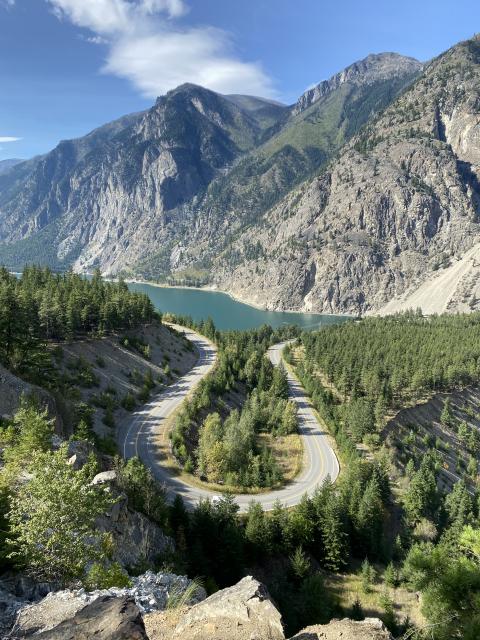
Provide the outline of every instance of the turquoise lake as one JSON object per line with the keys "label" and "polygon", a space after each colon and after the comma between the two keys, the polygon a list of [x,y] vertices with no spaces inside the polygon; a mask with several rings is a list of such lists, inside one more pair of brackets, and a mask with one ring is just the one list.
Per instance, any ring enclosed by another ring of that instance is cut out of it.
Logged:
{"label": "turquoise lake", "polygon": [[223,330],[235,329],[242,330],[258,327],[264,324],[268,324],[275,328],[290,324],[294,324],[305,329],[315,329],[325,325],[337,323],[345,320],[346,316],[338,316],[304,313],[264,311],[236,301],[225,293],[195,289],[158,287],[152,285],[136,283],[128,283],[130,290],[146,293],[158,311],[169,312],[179,315],[188,315],[197,321],[211,317],[218,329]]}

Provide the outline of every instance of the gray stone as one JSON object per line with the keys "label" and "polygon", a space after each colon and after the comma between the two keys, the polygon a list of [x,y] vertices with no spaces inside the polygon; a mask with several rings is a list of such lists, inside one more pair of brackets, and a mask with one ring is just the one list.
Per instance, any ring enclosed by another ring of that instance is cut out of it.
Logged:
{"label": "gray stone", "polygon": [[64,621],[52,629],[36,634],[35,637],[44,640],[90,640],[94,638],[98,640],[148,640],[140,611],[132,598],[126,597],[119,598],[103,596],[81,609],[72,617]]}
{"label": "gray stone", "polygon": [[92,485],[107,484],[114,483],[117,478],[117,474],[115,470],[108,470],[99,473],[94,477],[91,483]]}
{"label": "gray stone", "polygon": [[[142,575],[132,578],[132,586],[125,588],[112,588],[88,592],[84,589],[56,591],[50,593],[39,602],[32,604],[27,604],[15,601],[11,598],[7,603],[9,607],[10,617],[10,628],[17,611],[18,617],[15,627],[15,637],[26,637],[38,631],[45,632],[72,618],[79,612],[99,599],[111,598],[120,599],[133,599],[141,614],[158,611],[163,611],[171,598],[177,598],[187,591],[193,582],[186,577],[168,573],[156,573],[148,571]],[[186,604],[192,605],[205,599],[206,593],[202,587],[198,587],[193,593],[189,593]],[[0,608],[2,600],[0,591]]]}
{"label": "gray stone", "polygon": [[173,637],[188,640],[209,638],[213,640],[223,640],[228,637],[237,640],[262,640],[266,637],[270,640],[284,640],[283,628],[280,614],[274,605],[265,586],[249,575],[235,585],[217,592],[202,602],[194,606],[182,616],[174,632]]}
{"label": "gray stone", "polygon": [[393,640],[393,637],[386,628],[382,621],[377,618],[367,618],[362,621],[353,621],[349,619],[337,620],[333,620],[329,623],[325,625],[314,625],[306,628],[295,635],[289,640]]}

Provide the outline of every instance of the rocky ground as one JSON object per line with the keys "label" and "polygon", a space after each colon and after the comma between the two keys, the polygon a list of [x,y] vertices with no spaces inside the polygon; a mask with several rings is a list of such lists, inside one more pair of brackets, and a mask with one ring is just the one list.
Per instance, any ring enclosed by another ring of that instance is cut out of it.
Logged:
{"label": "rocky ground", "polygon": [[[97,434],[103,436],[112,435],[112,429],[104,423],[103,394],[108,394],[112,399],[114,410],[114,422],[118,424],[122,420],[128,419],[129,412],[122,406],[122,400],[128,393],[136,398],[141,390],[146,376],[150,372],[155,385],[152,393],[173,382],[180,376],[192,368],[197,357],[195,352],[183,338],[164,324],[153,324],[134,331],[98,339],[79,340],[59,345],[61,357],[57,360],[61,377],[73,378],[79,399],[94,407],[94,429]],[[81,372],[87,369],[89,378],[95,380],[93,384],[77,383],[75,379],[81,380]]]}
{"label": "rocky ground", "polygon": [[[88,640],[94,637],[101,640],[285,640],[281,616],[264,585],[248,575],[234,586],[221,590],[207,598],[203,589],[197,587],[193,594],[189,588],[192,584],[186,577],[148,572],[135,580],[131,589],[113,589],[86,593],[82,590],[53,592],[37,603],[20,607],[14,627],[4,638],[15,640],[32,637],[47,640]],[[380,620],[371,618],[360,622],[348,620],[335,620],[326,625],[311,626],[296,634],[292,640],[393,640]],[[186,598],[178,598],[179,594],[188,594]]]}
{"label": "rocky ground", "polygon": [[[69,436],[72,431],[72,408],[74,403],[83,402],[93,408],[93,430],[101,437],[113,437],[115,425],[129,417],[129,413],[121,404],[127,393],[134,397],[137,405],[143,404],[139,394],[143,387],[146,375],[150,373],[154,386],[150,393],[154,393],[173,382],[192,368],[198,356],[190,344],[179,334],[166,325],[155,323],[137,330],[96,339],[78,340],[52,345],[53,360],[61,383],[65,387],[62,400],[39,387],[26,382],[0,366],[0,417],[11,417],[19,407],[22,395],[37,397],[41,406],[47,406],[51,417],[56,421],[56,433],[62,436]],[[107,425],[105,421],[106,401],[113,409],[113,424]]]}

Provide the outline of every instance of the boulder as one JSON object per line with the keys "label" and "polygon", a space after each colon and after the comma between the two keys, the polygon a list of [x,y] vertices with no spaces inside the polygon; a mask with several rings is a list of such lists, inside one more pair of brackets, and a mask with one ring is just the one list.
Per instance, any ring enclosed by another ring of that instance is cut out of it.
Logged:
{"label": "boulder", "polygon": [[[12,602],[7,603],[13,613],[19,610],[14,632],[14,638],[20,638],[27,637],[38,632],[44,633],[75,617],[82,610],[95,611],[89,607],[96,601],[115,598],[119,600],[132,599],[141,614],[164,610],[172,597],[176,598],[191,590],[192,581],[186,577],[168,573],[155,573],[149,570],[146,573],[132,579],[132,586],[125,588],[112,588],[87,592],[83,589],[51,592],[38,603],[21,607],[22,603]],[[195,604],[206,598],[206,591],[201,587],[197,587],[187,598],[185,604],[190,605]]]}
{"label": "boulder", "polygon": [[306,628],[295,635],[289,640],[393,640],[393,637],[384,625],[382,621],[377,618],[367,618],[362,621],[354,621],[349,619],[337,620],[333,620],[329,623],[325,625],[314,625]]}
{"label": "boulder", "polygon": [[70,619],[86,606],[88,602],[85,598],[79,597],[75,591],[64,590],[64,591],[49,592],[40,602],[25,606],[19,611],[13,633],[14,637],[27,637],[39,631],[44,632],[49,630],[57,626],[66,620]]}
{"label": "boulder", "polygon": [[117,474],[115,470],[107,470],[96,474],[91,483],[93,485],[97,485],[114,483],[117,478]]}
{"label": "boulder", "polygon": [[94,638],[98,640],[148,640],[140,611],[133,599],[129,597],[117,598],[109,596],[102,596],[80,610],[72,617],[64,621],[52,629],[36,634],[35,638],[46,640],[90,640]]}
{"label": "boulder", "polygon": [[283,628],[280,614],[274,605],[265,586],[249,575],[233,586],[219,591],[200,603],[194,606],[182,615],[173,633],[173,638],[180,638],[184,640],[202,640],[206,638],[210,640],[223,640],[227,639],[244,640],[284,640]]}

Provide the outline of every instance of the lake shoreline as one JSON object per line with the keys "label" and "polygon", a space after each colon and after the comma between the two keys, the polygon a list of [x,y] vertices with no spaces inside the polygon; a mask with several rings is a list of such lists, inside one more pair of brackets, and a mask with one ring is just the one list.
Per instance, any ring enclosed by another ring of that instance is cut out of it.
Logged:
{"label": "lake shoreline", "polygon": [[269,309],[264,306],[251,302],[247,302],[246,300],[227,291],[222,290],[216,287],[206,285],[201,287],[184,285],[173,285],[158,283],[151,281],[132,278],[125,278],[124,281],[128,283],[153,286],[158,288],[203,291],[225,295],[234,301],[245,305],[257,310],[265,312],[293,314],[313,315],[314,316],[320,315],[325,316],[335,317],[356,318],[353,315],[344,313],[328,313],[311,311],[302,311],[291,309]]}

